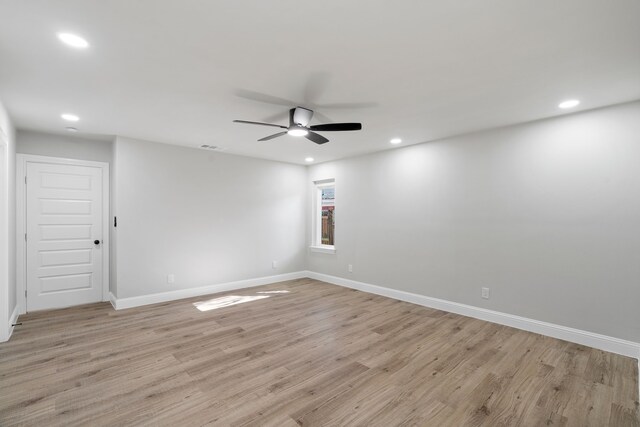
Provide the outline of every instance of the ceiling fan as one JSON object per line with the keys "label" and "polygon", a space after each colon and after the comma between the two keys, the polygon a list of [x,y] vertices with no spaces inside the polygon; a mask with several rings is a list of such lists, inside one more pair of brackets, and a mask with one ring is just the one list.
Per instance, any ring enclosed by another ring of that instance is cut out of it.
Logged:
{"label": "ceiling fan", "polygon": [[313,111],[302,107],[296,107],[289,110],[289,126],[258,122],[239,120],[234,120],[235,123],[241,123],[282,128],[287,130],[259,139],[258,141],[266,141],[288,134],[294,136],[302,136],[317,144],[324,144],[330,140],[315,132],[342,131],[353,131],[362,129],[361,123],[335,123],[314,125],[308,126],[314,113]]}

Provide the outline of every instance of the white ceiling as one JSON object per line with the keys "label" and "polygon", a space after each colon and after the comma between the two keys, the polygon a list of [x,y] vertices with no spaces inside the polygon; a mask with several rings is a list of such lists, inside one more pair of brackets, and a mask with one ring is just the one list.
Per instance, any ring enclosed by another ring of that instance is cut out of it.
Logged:
{"label": "white ceiling", "polygon": [[[0,96],[18,127],[60,133],[67,124],[58,117],[65,111],[80,115],[80,132],[122,136],[195,147],[206,144],[223,147],[227,152],[299,163],[308,155],[320,162],[390,148],[389,138],[401,137],[404,146],[462,133],[564,114],[556,105],[564,99],[578,98],[583,102],[575,111],[640,99],[640,2],[636,0],[492,0],[478,1],[446,0],[276,1],[136,0],[2,0],[0,7]],[[266,142],[255,141],[274,132],[272,128],[233,124],[233,119],[262,121],[298,105],[314,108],[335,121],[362,121],[362,132],[324,133],[332,142],[319,147],[305,139],[288,136]],[[55,34],[61,31],[77,33],[90,41],[90,49],[76,50],[61,44]],[[275,105],[246,98],[289,99],[292,105]],[[321,105],[347,103],[341,108]]]}

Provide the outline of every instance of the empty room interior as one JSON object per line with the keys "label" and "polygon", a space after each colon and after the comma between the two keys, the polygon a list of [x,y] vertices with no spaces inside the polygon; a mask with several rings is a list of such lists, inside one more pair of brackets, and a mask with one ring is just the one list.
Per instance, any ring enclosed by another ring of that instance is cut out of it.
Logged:
{"label": "empty room interior", "polygon": [[0,426],[640,426],[639,380],[640,336],[640,4],[639,0],[351,1],[55,0],[1,0],[0,5]]}

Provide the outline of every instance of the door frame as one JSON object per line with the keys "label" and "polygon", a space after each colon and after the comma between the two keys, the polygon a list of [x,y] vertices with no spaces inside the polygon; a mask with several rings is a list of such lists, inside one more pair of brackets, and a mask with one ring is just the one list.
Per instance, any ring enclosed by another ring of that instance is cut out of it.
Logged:
{"label": "door frame", "polygon": [[38,163],[83,166],[101,168],[103,173],[102,199],[103,209],[103,219],[102,254],[103,258],[102,291],[102,301],[109,301],[109,276],[110,266],[109,262],[110,246],[110,230],[109,226],[110,212],[110,190],[109,163],[102,162],[24,154],[16,154],[16,291],[19,314],[25,314],[27,309],[26,292],[26,279],[27,275],[26,254],[27,247],[25,239],[26,227],[26,176],[28,163]]}
{"label": "door frame", "polygon": [[8,137],[2,127],[0,127],[0,156],[0,160],[5,162],[2,169],[0,179],[0,198],[5,199],[0,202],[0,207],[4,210],[0,214],[0,246],[0,268],[0,280],[0,342],[8,341],[11,331],[8,294],[9,296],[9,254],[10,250],[9,245],[9,212],[10,208],[9,197],[9,177],[8,170],[3,167],[8,165]]}

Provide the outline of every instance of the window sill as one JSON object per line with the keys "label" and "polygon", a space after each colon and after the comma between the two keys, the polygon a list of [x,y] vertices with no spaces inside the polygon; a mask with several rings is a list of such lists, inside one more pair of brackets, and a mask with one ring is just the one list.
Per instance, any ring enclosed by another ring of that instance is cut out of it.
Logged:
{"label": "window sill", "polygon": [[330,254],[335,254],[336,252],[335,246],[323,245],[321,246],[310,246],[309,248],[311,252],[323,253]]}

